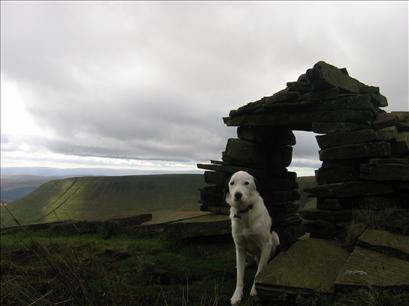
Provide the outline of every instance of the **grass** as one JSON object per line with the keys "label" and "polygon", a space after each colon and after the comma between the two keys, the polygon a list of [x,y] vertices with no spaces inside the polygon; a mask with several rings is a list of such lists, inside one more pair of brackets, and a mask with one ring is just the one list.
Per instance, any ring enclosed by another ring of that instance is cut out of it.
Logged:
{"label": "grass", "polygon": [[[1,234],[1,305],[29,305],[35,301],[42,305],[221,305],[225,305],[234,290],[235,276],[234,248],[232,242],[193,242],[170,240],[163,237],[147,238],[142,237],[137,239],[126,236],[114,236],[108,240],[98,235],[51,235],[46,231],[28,232],[21,231],[13,234]],[[251,277],[255,273],[254,269],[248,273],[246,290],[247,296],[252,282]],[[243,305],[252,305],[249,300]]]}
{"label": "grass", "polygon": [[[208,306],[228,305],[235,285],[235,276],[234,247],[232,241],[183,241],[166,238],[162,236],[133,238],[123,235],[111,236],[108,240],[97,234],[56,235],[46,231],[21,231],[10,234],[1,234],[1,259],[0,263],[1,281],[0,305],[7,305],[189,305]],[[383,305],[406,306],[409,299],[409,292],[400,289],[380,290],[370,287],[341,293],[331,297],[318,295],[308,296],[286,296],[285,300],[271,299],[262,305],[335,306],[379,306]],[[255,271],[253,267],[247,269],[244,294],[246,300],[240,305],[261,305],[248,296]]]}

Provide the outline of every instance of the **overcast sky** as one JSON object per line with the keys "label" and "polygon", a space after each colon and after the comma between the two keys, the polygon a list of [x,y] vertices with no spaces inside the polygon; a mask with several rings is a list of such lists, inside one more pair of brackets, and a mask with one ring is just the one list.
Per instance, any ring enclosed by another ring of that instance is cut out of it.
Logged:
{"label": "overcast sky", "polygon": [[[193,171],[196,163],[221,158],[227,139],[235,134],[235,129],[224,126],[222,119],[231,110],[284,88],[286,82],[293,81],[320,59],[340,67],[347,67],[350,75],[369,85],[379,86],[389,102],[388,110],[408,110],[408,2],[188,2],[13,2],[1,1],[1,115],[2,167],[18,166],[122,168],[150,171]],[[321,164],[317,161],[318,149],[312,133],[298,133],[293,165],[300,174],[309,174]]]}

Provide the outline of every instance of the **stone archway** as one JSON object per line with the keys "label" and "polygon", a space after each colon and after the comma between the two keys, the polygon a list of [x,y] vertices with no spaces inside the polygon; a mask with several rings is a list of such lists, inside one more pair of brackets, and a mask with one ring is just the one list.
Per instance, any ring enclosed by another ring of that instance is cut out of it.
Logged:
{"label": "stone archway", "polygon": [[[330,238],[342,234],[345,225],[352,219],[352,210],[363,207],[378,209],[394,206],[408,208],[409,188],[409,112],[397,112],[387,113],[379,108],[387,106],[387,100],[380,92],[378,87],[368,86],[349,76],[345,68],[340,69],[321,61],[298,78],[297,82],[288,82],[286,88],[270,96],[231,111],[224,121],[227,126],[237,126],[237,138],[229,139],[221,161],[213,161],[209,164],[197,166],[206,170],[204,174],[205,182],[209,185],[201,189],[201,210],[225,213],[228,209],[223,197],[223,187],[227,178],[233,173],[239,170],[246,170],[258,179],[260,192],[272,217],[275,226],[284,244],[289,245],[306,230],[314,236]],[[311,196],[317,197],[317,208],[302,212],[303,223],[297,212],[298,208],[295,202],[299,197],[297,190],[296,173],[287,170],[292,158],[292,147],[296,142],[293,130],[312,131],[321,135],[316,136],[320,148],[319,155],[323,165],[316,172],[317,187],[308,190]]]}

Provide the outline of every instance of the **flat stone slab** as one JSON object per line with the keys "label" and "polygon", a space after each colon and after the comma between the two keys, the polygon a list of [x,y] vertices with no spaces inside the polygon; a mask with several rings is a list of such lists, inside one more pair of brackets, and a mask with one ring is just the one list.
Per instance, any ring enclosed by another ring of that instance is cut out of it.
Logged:
{"label": "flat stone slab", "polygon": [[316,63],[312,69],[307,69],[307,75],[314,89],[318,90],[323,89],[330,87],[336,87],[352,93],[360,93],[360,82],[355,79],[350,77],[348,74],[334,66],[330,65],[323,61],[319,61],[321,62]]}
{"label": "flat stone slab", "polygon": [[344,133],[344,132],[360,130],[365,129],[369,129],[370,125],[368,123],[360,122],[362,123],[344,122],[313,122],[312,127],[312,131],[316,133]]}
{"label": "flat stone slab", "polygon": [[226,149],[223,155],[223,160],[226,161],[241,164],[258,164],[263,168],[267,167],[280,168],[284,168],[290,165],[292,158],[292,146],[284,146],[262,145],[239,139],[233,138],[229,138],[227,144]]}
{"label": "flat stone slab", "polygon": [[253,142],[266,143],[273,143],[276,145],[295,145],[296,141],[295,136],[291,130],[287,129],[281,129],[265,127],[256,127],[240,126],[237,130],[237,135],[240,139],[249,141]]}
{"label": "flat stone slab", "polygon": [[389,143],[385,142],[378,142],[376,143],[354,144],[350,145],[346,145],[324,149],[319,152],[319,156],[321,161],[337,160],[354,159],[364,158],[371,157],[386,157],[391,155],[391,147]]}
{"label": "flat stone slab", "polygon": [[169,236],[177,239],[196,238],[214,236],[231,236],[231,223],[229,217],[225,215],[210,214],[200,217],[192,218],[168,224],[163,228],[164,232]]}
{"label": "flat stone slab", "polygon": [[144,223],[143,222],[142,226],[151,225],[166,224],[185,220],[209,215],[211,214],[210,212],[196,211],[158,211],[152,213],[152,220]]}
{"label": "flat stone slab", "polygon": [[365,180],[384,181],[409,181],[409,164],[391,163],[387,164],[380,163],[376,164],[360,164],[360,177]]}
{"label": "flat stone slab", "polygon": [[386,194],[393,193],[394,191],[391,184],[377,182],[355,181],[350,181],[352,182],[347,182],[327,184],[305,189],[304,191],[315,197],[332,198],[343,198],[368,195]]}
{"label": "flat stone slab", "polygon": [[336,289],[355,287],[366,287],[370,286],[379,287],[409,287],[409,262],[404,260],[361,247],[357,246],[352,253],[340,271],[336,279],[335,284]]}
{"label": "flat stone slab", "polygon": [[334,241],[318,239],[306,239],[295,242],[286,252],[280,253],[260,274],[256,280],[256,288],[261,296],[269,291],[285,291],[289,293],[305,292],[308,293],[334,293],[334,283],[339,271],[347,259],[349,255],[347,251]]}
{"label": "flat stone slab", "polygon": [[219,215],[201,211],[184,211],[168,212],[162,211],[154,215],[153,221],[147,222],[135,228],[135,233],[148,234],[164,233],[170,237],[178,239],[196,238],[214,236],[220,236],[231,235],[231,226],[229,217],[225,215]]}
{"label": "flat stone slab", "polygon": [[364,247],[385,253],[389,255],[395,256],[400,258],[409,261],[409,236],[405,235],[401,235],[395,234],[384,230],[367,229],[363,233],[358,239],[358,244]]}
{"label": "flat stone slab", "polygon": [[312,220],[323,220],[333,222],[343,222],[350,221],[352,218],[352,211],[350,210],[328,210],[313,208],[309,209],[304,209],[299,211],[300,215],[305,219]]}
{"label": "flat stone slab", "polygon": [[372,111],[360,110],[325,111],[307,111],[299,113],[295,112],[289,112],[265,113],[227,117],[223,118],[224,122],[227,126],[239,126],[243,125],[248,126],[265,126],[286,127],[294,129],[311,130],[313,122],[330,122],[334,123],[339,122],[364,123],[369,123],[374,117]]}
{"label": "flat stone slab", "polygon": [[317,135],[316,138],[319,145],[321,149],[324,149],[330,147],[343,145],[363,143],[379,140],[379,135],[374,130],[370,129],[364,129],[362,130],[354,131],[346,133],[332,133],[324,135]]}

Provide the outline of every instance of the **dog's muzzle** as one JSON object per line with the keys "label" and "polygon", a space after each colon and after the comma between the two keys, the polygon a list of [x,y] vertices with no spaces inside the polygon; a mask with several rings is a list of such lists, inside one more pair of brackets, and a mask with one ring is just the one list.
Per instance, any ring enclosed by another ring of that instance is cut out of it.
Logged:
{"label": "dog's muzzle", "polygon": [[234,195],[234,200],[236,201],[240,201],[242,198],[242,193],[240,192],[236,192]]}

